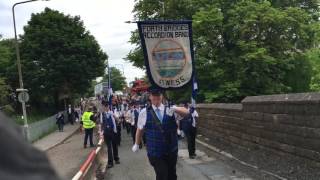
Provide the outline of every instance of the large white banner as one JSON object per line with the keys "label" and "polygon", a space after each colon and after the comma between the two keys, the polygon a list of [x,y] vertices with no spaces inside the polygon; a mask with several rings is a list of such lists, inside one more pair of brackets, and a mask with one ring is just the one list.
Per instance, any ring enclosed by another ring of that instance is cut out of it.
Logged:
{"label": "large white banner", "polygon": [[151,83],[163,89],[173,89],[180,88],[188,84],[192,80],[193,70],[193,59],[192,34],[192,26],[191,21],[138,21],[138,27],[143,49],[146,67],[148,76]]}

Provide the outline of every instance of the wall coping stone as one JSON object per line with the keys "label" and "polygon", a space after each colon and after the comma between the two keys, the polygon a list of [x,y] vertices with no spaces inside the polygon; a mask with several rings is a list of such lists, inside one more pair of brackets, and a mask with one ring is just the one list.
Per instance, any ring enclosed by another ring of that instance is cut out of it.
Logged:
{"label": "wall coping stone", "polygon": [[309,103],[316,104],[320,103],[320,93],[297,93],[295,94],[282,94],[274,95],[254,96],[249,96],[244,99],[243,99],[241,103],[244,105],[249,104],[302,104]]}
{"label": "wall coping stone", "polygon": [[238,111],[242,111],[242,104],[238,103],[240,104],[233,103],[235,104],[229,103],[213,103],[209,104],[197,104],[196,108],[197,107],[198,108],[209,109],[213,109],[211,108],[216,109],[227,110]]}

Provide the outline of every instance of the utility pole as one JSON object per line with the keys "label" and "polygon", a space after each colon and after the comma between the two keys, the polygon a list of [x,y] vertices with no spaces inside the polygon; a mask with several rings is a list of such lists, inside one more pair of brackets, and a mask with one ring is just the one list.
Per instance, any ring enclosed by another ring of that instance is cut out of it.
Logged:
{"label": "utility pole", "polygon": [[[20,88],[16,90],[18,91],[16,92],[26,93],[28,89],[24,89],[23,79],[21,67],[20,53],[18,41],[16,29],[15,12],[15,7],[20,4],[26,4],[24,3],[34,2],[38,0],[27,0],[29,1],[24,1],[15,3],[12,7],[13,20],[15,39],[15,45],[17,62],[18,74],[19,78],[19,82]],[[26,109],[26,105],[25,101],[21,101],[22,107],[23,116],[24,122],[24,135],[26,140],[28,140],[28,125]]]}

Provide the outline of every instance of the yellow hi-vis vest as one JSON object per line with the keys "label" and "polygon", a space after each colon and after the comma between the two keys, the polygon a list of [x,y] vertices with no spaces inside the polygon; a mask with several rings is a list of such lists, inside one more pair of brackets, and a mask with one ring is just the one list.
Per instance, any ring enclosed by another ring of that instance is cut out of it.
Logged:
{"label": "yellow hi-vis vest", "polygon": [[90,119],[90,117],[94,114],[91,112],[84,112],[84,114],[82,116],[83,128],[87,129],[94,128],[95,126],[95,122]]}

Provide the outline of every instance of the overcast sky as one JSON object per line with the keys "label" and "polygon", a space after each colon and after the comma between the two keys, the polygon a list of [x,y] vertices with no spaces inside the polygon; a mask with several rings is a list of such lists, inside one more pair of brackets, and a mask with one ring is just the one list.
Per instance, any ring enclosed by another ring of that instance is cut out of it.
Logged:
{"label": "overcast sky", "polygon": [[[136,77],[142,77],[145,73],[141,70],[134,67],[129,63],[123,60],[123,59],[132,48],[132,46],[128,41],[130,37],[130,32],[136,28],[136,24],[126,24],[125,21],[132,20],[133,18],[132,10],[134,5],[134,0],[53,0],[49,1],[41,1],[28,3],[19,5],[15,8],[18,35],[23,33],[23,27],[30,19],[32,13],[37,13],[43,11],[45,7],[48,7],[73,16],[80,15],[81,19],[83,20],[86,27],[96,39],[104,51],[108,54],[111,66],[114,66],[121,70],[124,68],[124,73],[128,82],[132,81]],[[4,38],[13,38],[14,36],[11,7],[15,3],[23,0],[0,0],[0,34],[2,34]]]}

